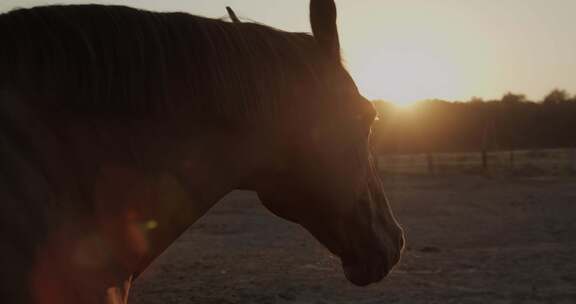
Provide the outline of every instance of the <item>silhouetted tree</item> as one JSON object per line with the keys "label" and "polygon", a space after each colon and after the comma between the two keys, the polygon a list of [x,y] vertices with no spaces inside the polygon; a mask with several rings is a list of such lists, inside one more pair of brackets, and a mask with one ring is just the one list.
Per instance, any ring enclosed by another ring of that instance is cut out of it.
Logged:
{"label": "silhouetted tree", "polygon": [[501,99],[501,101],[504,103],[517,103],[526,102],[526,96],[522,94],[515,94],[511,92],[507,92]]}
{"label": "silhouetted tree", "polygon": [[450,102],[439,100],[420,101],[412,110],[401,110],[391,103],[380,101],[374,103],[382,119],[374,125],[374,132],[377,143],[376,150],[381,153],[426,153],[472,151],[484,151],[506,149],[575,148],[576,144],[576,96],[570,98],[567,92],[559,89],[551,91],[548,99],[553,101],[537,103],[529,101],[523,94],[506,93],[500,100],[485,101],[475,97],[469,102]]}
{"label": "silhouetted tree", "polygon": [[571,99],[570,98],[569,94],[564,90],[556,89],[554,89],[543,99],[543,103],[548,104],[557,104],[567,102]]}
{"label": "silhouetted tree", "polygon": [[475,96],[471,98],[468,102],[469,103],[475,103],[479,104],[484,103],[484,101],[481,97],[477,97]]}

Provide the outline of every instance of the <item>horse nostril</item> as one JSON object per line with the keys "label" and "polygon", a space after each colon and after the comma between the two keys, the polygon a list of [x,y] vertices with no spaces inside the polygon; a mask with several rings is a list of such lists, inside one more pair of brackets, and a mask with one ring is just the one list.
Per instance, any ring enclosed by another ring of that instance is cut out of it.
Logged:
{"label": "horse nostril", "polygon": [[406,243],[404,233],[402,229],[399,229],[398,233],[395,236],[396,246],[397,246],[395,251],[393,255],[393,259],[391,260],[392,264],[389,266],[393,266],[399,262]]}
{"label": "horse nostril", "polygon": [[400,229],[397,235],[397,244],[399,251],[401,251],[403,250],[406,243],[405,235],[403,230]]}

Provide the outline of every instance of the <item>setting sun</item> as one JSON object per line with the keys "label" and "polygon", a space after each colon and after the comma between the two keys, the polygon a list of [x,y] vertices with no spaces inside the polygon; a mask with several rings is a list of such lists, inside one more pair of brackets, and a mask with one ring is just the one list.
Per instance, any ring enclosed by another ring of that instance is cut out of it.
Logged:
{"label": "setting sun", "polygon": [[406,104],[429,98],[456,99],[465,94],[465,84],[462,80],[464,75],[455,59],[434,50],[414,47],[412,50],[420,49],[421,51],[416,51],[397,49],[387,49],[373,50],[373,56],[361,56],[351,59],[358,63],[350,68],[356,79],[361,92],[371,99],[382,98],[401,104]]}
{"label": "setting sun", "polygon": [[522,92],[534,100],[539,100],[552,88],[559,87],[571,90],[576,89],[576,61],[574,56],[576,44],[572,38],[576,34],[568,12],[572,12],[576,6],[576,1],[519,1],[515,0],[495,5],[487,2],[427,1],[393,2],[386,1],[342,2],[343,12],[341,18],[344,55],[348,66],[363,94],[372,99],[382,99],[398,103],[407,103],[419,100],[434,98],[465,101],[477,96],[487,99],[498,98],[508,91]]}

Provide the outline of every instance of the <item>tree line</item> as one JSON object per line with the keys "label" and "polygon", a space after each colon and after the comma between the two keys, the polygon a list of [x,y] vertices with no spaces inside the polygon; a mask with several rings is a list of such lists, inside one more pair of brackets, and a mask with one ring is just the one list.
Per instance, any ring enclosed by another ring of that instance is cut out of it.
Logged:
{"label": "tree line", "polygon": [[541,101],[530,101],[522,94],[506,93],[501,99],[484,101],[478,97],[466,102],[450,102],[438,99],[422,101],[406,109],[396,106],[392,103],[380,100],[373,102],[380,116],[373,128],[373,147],[377,153],[426,153],[449,152],[486,151],[529,149],[566,148],[576,148],[576,95],[572,96],[564,90],[554,89]]}

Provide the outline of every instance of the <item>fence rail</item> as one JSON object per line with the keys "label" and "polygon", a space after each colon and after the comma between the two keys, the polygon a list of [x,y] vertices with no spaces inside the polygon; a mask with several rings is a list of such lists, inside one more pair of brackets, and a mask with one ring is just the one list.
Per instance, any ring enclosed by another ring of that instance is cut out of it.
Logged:
{"label": "fence rail", "polygon": [[548,149],[544,150],[520,150],[489,152],[443,153],[415,154],[393,154],[378,155],[378,169],[384,172],[404,174],[448,174],[452,173],[467,174],[500,173],[512,173],[522,175],[555,175],[576,174],[576,149]]}

